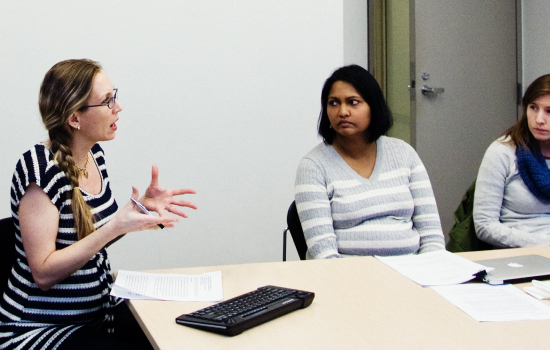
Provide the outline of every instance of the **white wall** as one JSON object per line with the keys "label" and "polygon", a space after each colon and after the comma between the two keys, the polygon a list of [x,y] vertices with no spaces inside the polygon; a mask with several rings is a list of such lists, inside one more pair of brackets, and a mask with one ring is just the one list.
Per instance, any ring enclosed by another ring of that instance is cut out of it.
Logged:
{"label": "white wall", "polygon": [[[98,0],[94,2],[55,0],[44,2],[21,0],[17,2],[3,2],[0,15],[0,97],[2,127],[0,131],[0,188],[4,188],[4,200],[0,202],[0,217],[10,216],[9,185],[14,166],[20,154],[47,136],[41,124],[37,106],[38,89],[45,72],[55,63],[63,59],[86,57],[100,61],[118,90],[123,106],[116,140],[104,144],[114,194],[121,205],[130,196],[130,185],[137,185],[143,192],[149,181],[151,163],[159,164],[161,183],[173,187],[181,186],[195,188],[199,193],[188,197],[200,207],[197,211],[187,210],[190,219],[183,220],[168,234],[158,231],[131,233],[109,249],[113,268],[140,269],[269,261],[280,261],[282,236],[288,206],[293,198],[294,171],[300,158],[319,141],[316,134],[320,90],[324,80],[338,65],[354,63],[367,67],[366,0],[283,0],[275,2],[245,0],[115,1]],[[537,77],[550,72],[547,58],[550,53],[549,22],[550,9],[547,0],[522,0],[524,87]],[[297,258],[289,242],[289,258]]]}
{"label": "white wall", "polygon": [[343,0],[344,9],[343,13],[344,27],[344,65],[357,64],[368,70],[368,0]]}
{"label": "white wall", "polygon": [[[37,100],[40,82],[48,69],[59,60],[85,57],[100,61],[118,91],[124,109],[120,114],[116,140],[104,143],[113,192],[120,205],[127,202],[134,184],[143,192],[150,180],[150,166],[156,163],[160,169],[160,182],[166,186],[194,188],[198,194],[186,197],[197,205],[198,211],[186,210],[190,218],[181,221],[169,234],[159,231],[132,233],[109,249],[113,269],[146,269],[280,260],[287,209],[292,200],[295,170],[300,158],[319,141],[316,132],[321,86],[330,73],[344,63],[344,21],[343,0],[259,1],[254,0],[150,1],[93,1],[58,0],[43,2],[23,0],[3,3],[0,16],[0,99],[2,126],[0,130],[0,187],[4,188],[4,199],[0,203],[0,217],[10,216],[9,185],[17,158],[35,143],[47,137],[38,113]],[[347,0],[347,6],[357,6],[365,1]],[[355,46],[348,39],[346,53]],[[297,258],[291,246],[290,257]],[[360,41],[366,43],[366,31]]]}
{"label": "white wall", "polygon": [[550,63],[548,59],[550,55],[550,23],[548,19],[550,15],[550,2],[547,0],[522,0],[522,49],[523,91],[539,76],[550,73]]}

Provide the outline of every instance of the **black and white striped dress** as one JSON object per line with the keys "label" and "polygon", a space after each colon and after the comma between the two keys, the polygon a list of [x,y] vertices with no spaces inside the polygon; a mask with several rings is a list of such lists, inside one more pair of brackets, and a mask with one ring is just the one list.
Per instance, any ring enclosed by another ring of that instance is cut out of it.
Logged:
{"label": "black and white striped dress", "polygon": [[[76,242],[77,238],[74,226],[71,205],[72,188],[68,179],[53,160],[53,153],[44,144],[37,144],[23,155],[18,162],[12,179],[11,190],[11,208],[16,227],[16,261],[12,269],[7,289],[0,300],[0,349],[55,349],[73,332],[84,325],[99,325],[110,316],[110,310],[121,301],[109,296],[113,280],[105,248],[99,251],[79,270],[47,291],[42,291],[34,282],[23,247],[19,229],[18,212],[20,201],[30,183],[35,183],[42,188],[59,211],[59,227],[55,247],[60,250]],[[117,205],[111,193],[102,149],[97,143],[91,151],[102,177],[102,189],[99,195],[91,195],[83,192],[85,200],[91,207],[96,220],[95,228],[102,226],[112,218],[117,210]]]}

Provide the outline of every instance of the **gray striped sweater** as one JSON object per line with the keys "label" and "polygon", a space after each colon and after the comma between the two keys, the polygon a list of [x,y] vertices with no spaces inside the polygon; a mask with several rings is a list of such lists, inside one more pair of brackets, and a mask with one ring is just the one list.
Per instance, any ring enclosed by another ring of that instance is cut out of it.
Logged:
{"label": "gray striped sweater", "polygon": [[297,172],[295,186],[295,198],[300,219],[308,247],[307,258],[329,258],[359,255],[378,255],[382,256],[412,254],[444,249],[444,240],[437,208],[430,181],[425,168],[414,149],[406,143],[397,139],[382,136],[377,141],[377,153],[375,166],[370,178],[366,179],[358,175],[340,156],[332,146],[321,143],[312,150],[301,160]]}

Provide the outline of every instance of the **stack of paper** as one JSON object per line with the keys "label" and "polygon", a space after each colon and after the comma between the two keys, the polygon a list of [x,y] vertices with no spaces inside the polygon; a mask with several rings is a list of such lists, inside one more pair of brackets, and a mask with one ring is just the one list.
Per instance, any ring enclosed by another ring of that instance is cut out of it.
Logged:
{"label": "stack of paper", "polygon": [[[550,307],[530,297],[512,285],[493,286],[485,283],[476,283],[462,284],[475,278],[478,273],[482,273],[489,268],[446,251],[442,250],[423,254],[414,255],[383,257],[376,256],[376,258],[415,282],[423,286],[429,286],[456,306],[478,321],[509,321],[550,319]],[[530,286],[524,289],[531,294],[550,298],[550,282],[533,281],[535,293],[530,291]]]}
{"label": "stack of paper", "polygon": [[545,282],[540,281],[536,280],[532,280],[533,287],[524,287],[525,292],[526,292],[540,300],[545,299],[550,299],[550,282],[547,281]]}
{"label": "stack of paper", "polygon": [[476,283],[472,284],[467,284],[451,286],[439,286],[431,288],[478,321],[509,321],[532,320],[541,320],[550,319],[550,307],[530,297],[517,288],[510,284],[500,285],[491,285],[484,283]]}
{"label": "stack of paper", "polygon": [[159,274],[119,270],[115,283],[110,294],[113,296],[128,299],[151,299],[181,301],[221,301],[223,297],[222,278],[221,271],[217,271],[198,275],[172,274]]}
{"label": "stack of paper", "polygon": [[376,256],[376,258],[390,267],[417,283],[423,286],[450,285],[457,284],[469,281],[475,278],[476,274],[485,271],[486,267],[444,250],[415,255],[392,256],[386,257]]}

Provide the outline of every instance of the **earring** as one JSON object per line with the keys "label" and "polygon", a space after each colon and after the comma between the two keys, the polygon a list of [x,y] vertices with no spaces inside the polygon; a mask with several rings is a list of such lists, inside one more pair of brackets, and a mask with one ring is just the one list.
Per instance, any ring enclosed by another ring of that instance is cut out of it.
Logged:
{"label": "earring", "polygon": [[79,127],[78,125],[77,130],[80,131],[80,126]]}

